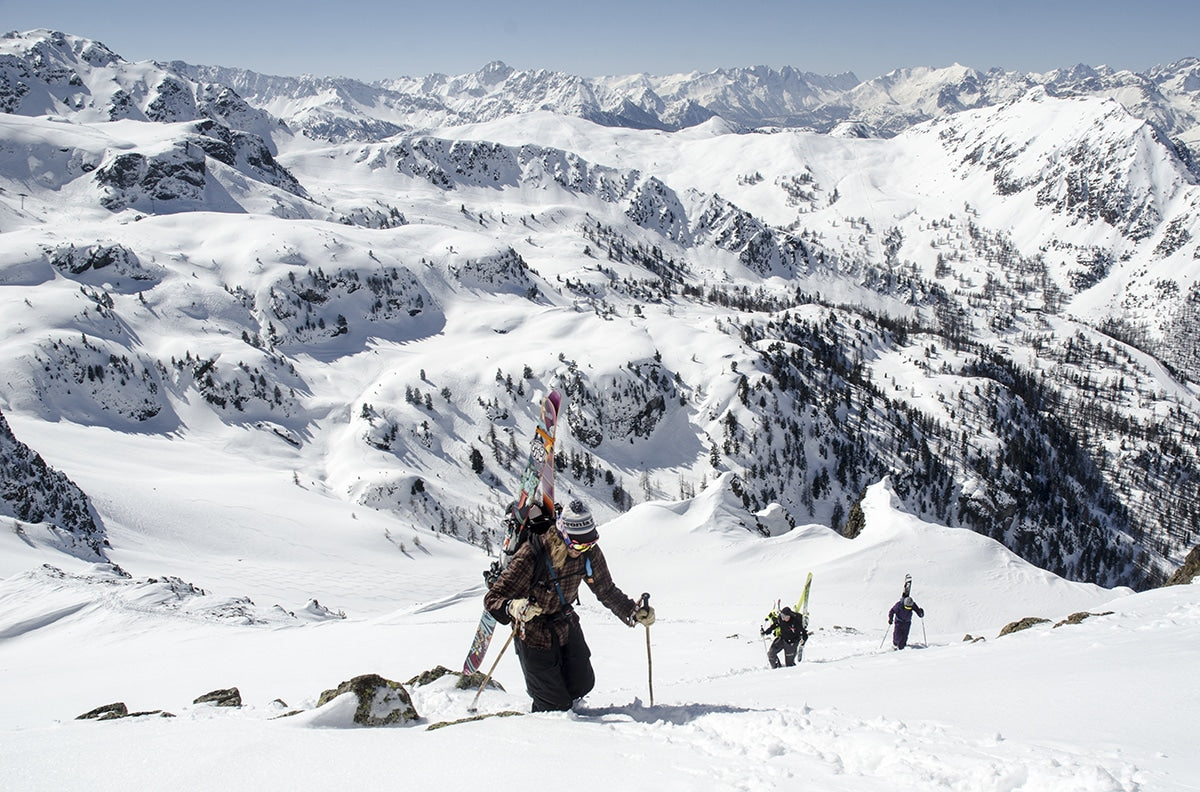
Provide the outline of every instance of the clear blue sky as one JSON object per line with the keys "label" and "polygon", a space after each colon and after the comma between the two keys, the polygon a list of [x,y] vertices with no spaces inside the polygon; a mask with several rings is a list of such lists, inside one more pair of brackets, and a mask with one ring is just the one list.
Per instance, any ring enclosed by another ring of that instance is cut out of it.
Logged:
{"label": "clear blue sky", "polygon": [[195,64],[243,67],[269,74],[347,76],[368,80],[435,73],[462,74],[498,59],[520,69],[543,68],[590,76],[645,72],[658,75],[735,66],[791,66],[823,75],[851,71],[866,80],[900,67],[961,65],[1037,72],[1081,63],[1139,70],[1200,54],[1200,3],[1190,0],[957,0],[828,0],[819,4],[802,0],[614,0],[583,5],[561,0],[323,0],[201,0],[185,3],[138,0],[0,0],[0,31],[48,28],[99,40],[127,60],[181,60]]}

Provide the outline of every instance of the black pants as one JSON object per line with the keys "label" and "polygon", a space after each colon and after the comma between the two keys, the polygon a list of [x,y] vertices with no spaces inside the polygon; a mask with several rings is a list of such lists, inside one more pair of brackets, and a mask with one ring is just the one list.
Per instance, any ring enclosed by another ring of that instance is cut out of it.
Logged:
{"label": "black pants", "polygon": [[513,640],[525,679],[527,692],[533,700],[532,712],[570,710],[573,701],[585,695],[594,688],[595,676],[590,661],[590,651],[577,620],[572,618],[570,624],[570,631],[565,645],[560,645],[552,635],[552,646],[547,649],[530,649],[519,636]]}
{"label": "black pants", "polygon": [[894,649],[900,650],[905,649],[911,626],[911,620],[907,622],[896,619],[894,628],[893,639]]}
{"label": "black pants", "polygon": [[788,642],[777,636],[770,646],[768,653],[769,661],[772,668],[779,668],[780,666],[778,655],[781,649],[783,651],[785,664],[788,666],[794,666],[797,658],[798,650],[802,651],[800,642]]}

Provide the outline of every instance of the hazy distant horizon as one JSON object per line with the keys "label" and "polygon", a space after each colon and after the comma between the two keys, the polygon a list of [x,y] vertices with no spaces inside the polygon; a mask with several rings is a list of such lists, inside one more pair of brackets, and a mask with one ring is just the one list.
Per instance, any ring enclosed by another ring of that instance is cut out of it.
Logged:
{"label": "hazy distant horizon", "polygon": [[195,64],[245,68],[267,74],[341,76],[370,81],[392,77],[469,73],[497,59],[519,69],[547,69],[585,76],[645,73],[660,75],[762,65],[830,75],[851,72],[865,81],[899,68],[959,65],[1038,73],[1082,64],[1140,71],[1200,54],[1194,31],[1200,28],[1200,6],[1182,6],[1169,0],[1147,0],[1136,5],[1109,1],[1036,3],[1025,0],[979,4],[936,1],[914,6],[871,0],[852,5],[756,0],[744,4],[667,0],[653,4],[616,0],[590,11],[566,10],[545,0],[513,0],[500,6],[468,0],[449,8],[441,4],[360,0],[306,8],[277,0],[249,4],[210,0],[200,12],[183,18],[145,0],[117,0],[104,4],[54,0],[32,4],[0,0],[4,31],[47,28],[98,40],[128,60],[180,60]]}

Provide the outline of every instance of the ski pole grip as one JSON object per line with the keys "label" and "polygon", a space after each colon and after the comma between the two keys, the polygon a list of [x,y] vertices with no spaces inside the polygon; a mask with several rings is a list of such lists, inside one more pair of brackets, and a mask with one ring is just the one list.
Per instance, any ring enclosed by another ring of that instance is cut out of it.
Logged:
{"label": "ski pole grip", "polygon": [[640,603],[640,607],[649,607],[649,603],[650,593],[643,593],[641,597]]}

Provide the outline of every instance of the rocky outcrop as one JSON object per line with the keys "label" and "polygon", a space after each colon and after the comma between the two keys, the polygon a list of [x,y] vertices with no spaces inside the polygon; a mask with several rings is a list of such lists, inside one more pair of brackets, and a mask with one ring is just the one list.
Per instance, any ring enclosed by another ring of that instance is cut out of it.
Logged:
{"label": "rocky outcrop", "polygon": [[1072,614],[1065,619],[1059,621],[1054,624],[1055,628],[1067,625],[1076,625],[1089,618],[1095,616],[1102,616],[1111,615],[1113,611],[1109,611],[1101,613],[1079,612]]}
{"label": "rocky outcrop", "polygon": [[211,703],[220,707],[242,707],[241,693],[236,686],[228,689],[219,689],[211,691],[196,698],[193,702],[194,704]]}
{"label": "rocky outcrop", "polygon": [[129,716],[127,705],[123,702],[116,702],[109,704],[100,706],[76,717],[77,720],[109,720]]}
{"label": "rocky outcrop", "polygon": [[474,690],[486,682],[489,688],[504,691],[504,687],[494,680],[487,677],[483,672],[477,671],[468,675],[449,670],[443,666],[439,665],[408,680],[405,684],[411,687],[418,687],[428,685],[447,675],[458,677],[454,688],[462,690]]}
{"label": "rocky outcrop", "polygon": [[350,693],[356,697],[358,703],[353,719],[354,724],[368,727],[398,725],[404,725],[418,720],[419,716],[408,693],[400,683],[386,679],[376,674],[367,674],[355,677],[333,689],[324,691],[318,699],[318,707],[324,706],[338,697]]}
{"label": "rocky outcrop", "polygon": [[1176,585],[1192,583],[1198,574],[1200,574],[1200,545],[1198,545],[1190,551],[1181,567],[1174,572],[1167,580],[1164,585]]}
{"label": "rocky outcrop", "polygon": [[111,704],[103,705],[76,717],[76,720],[94,720],[98,721],[137,717],[142,717],[155,715],[166,718],[176,717],[171,713],[163,710],[157,710],[133,712],[129,712],[127,706],[124,702],[116,702]]}
{"label": "rocky outcrop", "polygon": [[1049,623],[1049,619],[1037,617],[1027,617],[1007,624],[1000,632],[998,638],[1009,634],[1025,630],[1043,623]]}
{"label": "rocky outcrop", "polygon": [[[4,416],[0,413],[0,514],[10,514],[19,520],[31,523],[47,523],[53,527],[58,545],[67,552],[88,560],[105,561],[106,538],[104,530],[97,520],[87,495],[63,473],[50,467],[40,456],[14,436]],[[24,530],[18,525],[18,534]]]}

